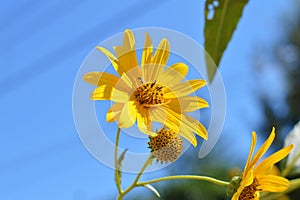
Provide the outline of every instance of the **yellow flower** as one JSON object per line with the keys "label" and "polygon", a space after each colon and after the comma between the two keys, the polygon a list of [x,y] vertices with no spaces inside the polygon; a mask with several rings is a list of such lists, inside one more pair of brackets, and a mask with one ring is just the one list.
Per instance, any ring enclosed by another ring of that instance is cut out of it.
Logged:
{"label": "yellow flower", "polygon": [[254,131],[252,134],[252,142],[247,162],[245,167],[240,185],[237,190],[235,194],[233,195],[232,200],[259,200],[259,194],[261,191],[276,192],[281,192],[287,190],[289,187],[289,181],[285,178],[276,175],[272,175],[271,171],[275,163],[279,162],[281,160],[289,154],[293,147],[293,145],[288,146],[276,152],[265,159],[259,163],[258,162],[269,148],[273,141],[275,137],[275,130],[274,127],[269,137],[260,148],[254,156],[252,156],[256,143],[256,134]]}
{"label": "yellow flower", "polygon": [[204,80],[191,80],[183,82],[188,70],[188,66],[183,63],[176,63],[165,69],[170,53],[170,46],[167,39],[163,38],[154,54],[152,43],[150,36],[146,34],[140,65],[139,66],[135,48],[135,40],[132,30],[125,30],[123,40],[123,45],[114,47],[117,57],[106,49],[98,46],[96,48],[106,55],[111,62],[118,76],[104,72],[89,72],[82,77],[85,81],[98,87],[91,93],[91,100],[109,100],[115,102],[107,112],[106,119],[109,122],[118,121],[118,128],[126,128],[130,127],[137,121],[138,126],[141,131],[152,136],[157,135],[152,130],[152,122],[159,122],[171,129],[185,138],[195,146],[198,144],[193,132],[207,140],[207,132],[204,126],[197,120],[187,115],[187,112],[192,112],[201,108],[208,107],[208,103],[203,99],[196,96],[189,96],[194,92],[207,84]]}
{"label": "yellow flower", "polygon": [[153,156],[156,158],[157,162],[159,161],[162,163],[174,162],[180,155],[182,151],[183,146],[182,144],[183,142],[179,135],[173,131],[164,127],[157,131],[157,135],[153,137],[150,136],[150,142],[148,142],[150,148]]}

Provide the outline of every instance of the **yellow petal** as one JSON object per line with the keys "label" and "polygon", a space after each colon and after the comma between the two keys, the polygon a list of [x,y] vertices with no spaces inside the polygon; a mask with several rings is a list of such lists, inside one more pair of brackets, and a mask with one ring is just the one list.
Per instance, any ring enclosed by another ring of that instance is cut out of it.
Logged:
{"label": "yellow petal", "polygon": [[160,43],[157,49],[153,58],[153,61],[151,62],[158,64],[162,66],[165,66],[168,60],[170,52],[170,45],[167,39],[163,38]]}
{"label": "yellow petal", "polygon": [[203,99],[196,96],[186,96],[178,99],[180,104],[180,105],[184,112],[192,112],[201,108],[209,107],[209,106],[208,102]]}
{"label": "yellow petal", "polygon": [[187,126],[182,126],[181,125],[179,134],[183,137],[195,147],[197,146],[197,140],[195,136],[190,130]]}
{"label": "yellow petal", "polygon": [[171,86],[173,86],[179,84],[185,77],[188,72],[188,67],[186,64],[182,63],[176,63],[168,68],[168,69],[159,74],[158,73],[157,82],[162,84],[164,85]]}
{"label": "yellow petal", "polygon": [[152,60],[151,59],[151,63],[149,63],[142,65],[142,71],[143,79],[147,82],[152,82],[157,81],[158,76],[161,72],[162,73],[164,67],[167,62],[169,56],[170,50],[169,42],[165,39],[162,39],[158,47]]}
{"label": "yellow petal", "polygon": [[268,174],[272,168],[274,164],[275,164],[287,156],[293,148],[293,145],[290,145],[276,152],[267,158],[262,161],[255,169],[255,174]]}
{"label": "yellow petal", "polygon": [[145,82],[153,82],[157,81],[158,74],[160,74],[162,70],[163,67],[165,67],[158,64],[149,63],[151,64],[147,64],[143,65],[142,70],[143,77],[141,78],[143,78]]}
{"label": "yellow petal", "polygon": [[203,99],[196,96],[183,96],[185,97],[175,98],[169,99],[168,103],[167,105],[175,111],[179,113],[188,112],[192,112],[201,108],[209,107],[208,102]]}
{"label": "yellow petal", "polygon": [[172,98],[174,99],[169,99],[168,104],[165,106],[167,106],[173,110],[178,113],[183,113],[184,111],[183,112],[184,107],[184,103],[182,106],[179,100],[179,98]]}
{"label": "yellow petal", "polygon": [[110,100],[115,102],[126,103],[129,99],[129,98],[128,94],[119,90],[114,88],[114,87],[107,85],[101,85],[101,86],[95,89],[91,94],[91,97],[90,95],[91,100]]}
{"label": "yellow petal", "polygon": [[135,41],[133,32],[130,30],[126,29],[124,33],[123,40],[123,45],[121,46],[115,46],[114,49],[118,57],[119,65],[121,65],[124,70],[125,73],[136,67],[138,67],[138,63],[136,54],[135,49]]}
{"label": "yellow petal", "polygon": [[124,69],[121,68],[123,67],[119,65],[118,60],[112,53],[103,47],[97,46],[96,48],[100,51],[105,55],[107,56],[107,57],[111,62],[116,72],[118,72],[119,75],[122,75],[124,73]]}
{"label": "yellow petal", "polygon": [[129,29],[127,29],[124,31],[123,44],[124,49],[130,50],[134,50],[135,48],[135,40],[133,32]]}
{"label": "yellow petal", "polygon": [[83,79],[87,82],[93,85],[98,86],[105,84],[105,85],[109,85],[113,86],[120,80],[117,76],[103,72],[89,72],[83,76]]}
{"label": "yellow petal", "polygon": [[241,192],[236,192],[231,199],[232,200],[239,200],[239,196]]}
{"label": "yellow petal", "polygon": [[[152,53],[153,49],[152,42],[151,38],[147,32],[145,36],[144,46],[142,54],[142,56],[141,63],[142,69],[144,65],[151,63],[152,59]],[[144,74],[143,75],[144,77]]]}
{"label": "yellow petal", "polygon": [[250,170],[246,173],[244,172],[241,184],[240,184],[243,188],[248,186],[252,184],[254,179],[254,173],[252,169]]}
{"label": "yellow petal", "polygon": [[119,119],[120,113],[124,105],[123,103],[116,103],[112,105],[108,111],[106,115],[106,120],[107,122],[111,122],[115,121]]}
{"label": "yellow petal", "polygon": [[128,128],[132,126],[135,123],[136,119],[136,108],[133,101],[128,101],[130,102],[125,103],[120,113],[119,119],[118,122],[118,127],[123,128]]}
{"label": "yellow petal", "polygon": [[251,160],[256,144],[256,133],[254,132],[252,132],[252,140],[250,149],[247,160],[244,170],[243,179],[246,174],[247,176],[247,174],[249,170],[250,169],[254,166],[252,165],[251,164]]}
{"label": "yellow petal", "polygon": [[188,127],[188,129],[192,134],[193,132],[195,133],[201,137],[206,140],[208,139],[208,133],[206,129],[200,122],[195,119],[191,117],[186,115],[182,115],[182,125],[180,126],[184,126]]}
{"label": "yellow petal", "polygon": [[273,192],[280,192],[284,191],[288,189],[290,184],[288,180],[285,178],[273,175],[262,175],[264,176],[259,176],[257,177],[259,184],[258,189],[260,189],[264,191]]}
{"label": "yellow petal", "polygon": [[93,85],[98,86],[105,85],[109,85],[115,87],[115,88],[124,91],[129,92],[131,91],[131,87],[126,84],[123,80],[116,76],[115,75],[104,72],[89,72],[83,76],[83,79],[87,82]]}
{"label": "yellow petal", "polygon": [[138,126],[139,130],[146,134],[151,136],[155,136],[157,134],[152,131],[152,127],[151,120],[149,118],[148,113],[145,113],[149,111],[145,110],[138,110],[142,112],[143,113],[138,112],[137,114],[137,118]]}
{"label": "yellow petal", "polygon": [[104,48],[99,46],[96,47],[96,48],[108,57],[112,64],[116,72],[121,76],[123,81],[125,81],[128,86],[132,85],[132,81],[131,81],[130,77],[127,76],[125,72],[129,71],[127,70],[125,66],[122,66],[120,62],[118,60],[111,52]]}
{"label": "yellow petal", "polygon": [[253,158],[251,162],[251,165],[248,167],[250,168],[258,162],[259,160],[265,153],[269,148],[273,141],[275,137],[275,130],[274,127],[270,135],[266,141],[264,143],[259,149]]}
{"label": "yellow petal", "polygon": [[118,57],[118,61],[119,65],[121,65],[124,70],[125,73],[136,67],[138,67],[138,63],[135,50],[132,50],[130,51],[120,46],[115,46],[114,49]]}
{"label": "yellow petal", "polygon": [[280,174],[280,169],[275,165],[273,165],[273,166],[269,172],[268,174],[271,175],[275,175],[280,176],[281,172]]}
{"label": "yellow petal", "polygon": [[188,82],[181,83],[175,86],[170,88],[171,91],[164,94],[164,98],[177,98],[181,97],[186,96],[194,92],[200,88],[206,85],[206,81],[202,80],[189,80],[191,81],[186,81]]}
{"label": "yellow petal", "polygon": [[176,133],[180,132],[179,131],[179,127],[181,122],[181,116],[170,109],[169,108],[160,106],[161,107],[155,107],[150,109],[152,110],[149,110],[151,117],[152,120],[158,122],[159,122],[165,125],[170,129],[171,129]]}
{"label": "yellow petal", "polygon": [[164,106],[165,107],[157,107],[150,110],[151,118],[152,116],[153,121],[157,121],[163,124],[174,131],[175,133],[179,133],[181,136],[185,138],[195,146],[197,145],[197,142],[195,137],[192,132],[194,132],[199,135],[205,139],[207,139],[207,132],[203,125],[199,122],[191,117],[185,116],[176,112],[169,108]]}
{"label": "yellow petal", "polygon": [[253,172],[253,170],[250,170],[246,173],[244,172],[242,180],[239,187],[238,186],[237,192],[233,195],[232,200],[239,200],[239,197],[244,188],[252,184],[254,179]]}

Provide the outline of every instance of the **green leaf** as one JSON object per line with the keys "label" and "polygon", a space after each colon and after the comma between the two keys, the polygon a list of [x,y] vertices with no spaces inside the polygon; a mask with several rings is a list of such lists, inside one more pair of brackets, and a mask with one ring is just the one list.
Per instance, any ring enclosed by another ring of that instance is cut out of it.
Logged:
{"label": "green leaf", "polygon": [[[207,0],[205,7],[205,28],[204,32],[205,42],[205,49],[218,67],[224,51],[225,50],[240,19],[245,5],[247,4],[248,0]],[[217,69],[214,65],[207,64],[211,62],[209,57],[206,57],[207,69],[209,81],[212,82]]]}
{"label": "green leaf", "polygon": [[151,190],[156,196],[160,198],[160,194],[159,193],[154,187],[149,184],[145,184],[147,185],[142,185],[145,187]]}
{"label": "green leaf", "polygon": [[125,149],[119,157],[117,163],[117,167],[116,171],[117,173],[115,177],[115,180],[117,185],[121,185],[122,175],[122,164],[126,153],[128,149]]}

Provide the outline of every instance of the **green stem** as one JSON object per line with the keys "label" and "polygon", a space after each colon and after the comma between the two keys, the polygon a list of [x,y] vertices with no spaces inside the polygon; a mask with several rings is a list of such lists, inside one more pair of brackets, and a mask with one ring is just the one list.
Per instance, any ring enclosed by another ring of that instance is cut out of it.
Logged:
{"label": "green stem", "polygon": [[118,195],[117,200],[121,200],[125,195],[137,186],[137,183],[144,171],[151,162],[152,158],[152,157],[151,153],[149,156],[142,167],[140,171],[133,182],[127,189],[120,193],[119,192],[119,197]]}
{"label": "green stem", "polygon": [[172,176],[168,176],[155,179],[142,182],[137,183],[137,186],[142,186],[144,185],[153,183],[163,181],[171,180],[186,179],[190,179],[197,180],[206,181],[219,185],[224,186],[228,186],[229,184],[229,182],[222,181],[217,179],[205,176],[189,175],[176,175]]}
{"label": "green stem", "polygon": [[118,149],[119,143],[120,133],[121,129],[119,127],[118,129],[116,139],[115,150],[114,155],[115,171],[115,179],[116,185],[118,189],[118,193],[120,194],[122,193],[122,189],[120,181],[120,177],[118,171],[119,168],[118,163]]}
{"label": "green stem", "polygon": [[290,163],[282,172],[282,176],[284,177],[288,175],[291,170],[294,166],[296,162],[297,162],[300,157],[300,153],[298,153],[293,159]]}

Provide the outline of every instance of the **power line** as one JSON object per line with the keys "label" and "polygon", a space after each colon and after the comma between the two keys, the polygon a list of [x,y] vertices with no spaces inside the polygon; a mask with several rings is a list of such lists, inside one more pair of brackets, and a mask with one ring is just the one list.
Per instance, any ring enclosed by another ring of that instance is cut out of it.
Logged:
{"label": "power line", "polygon": [[[34,33],[37,33],[41,31],[46,27],[53,23],[57,20],[60,19],[69,12],[71,11],[80,5],[80,4],[84,2],[80,0],[73,0],[69,1],[60,1],[57,3],[53,5],[33,20],[17,28],[22,31],[15,31],[5,36],[5,40],[3,42],[4,45],[8,50],[13,47],[16,48],[16,46],[21,44],[21,42],[34,35]],[[13,42],[15,44],[10,44]]]}
{"label": "power line", "polygon": [[23,18],[31,12],[38,6],[42,3],[44,3],[44,1],[34,0],[29,0],[31,1],[26,1],[21,4],[13,11],[7,14],[0,18],[1,19],[3,19],[0,22],[1,28],[1,32],[10,27],[17,21],[18,21]]}
{"label": "power line", "polygon": [[[107,20],[98,24],[94,27],[87,31],[82,35],[78,36],[62,45],[56,49],[41,57],[36,60],[32,63],[17,72],[10,75],[0,81],[0,96],[5,95],[14,90],[23,86],[30,81],[42,74],[56,67],[64,60],[74,55],[87,46],[94,43],[96,44],[99,36],[103,37],[107,37],[116,30],[125,25],[128,21],[132,21],[139,17],[148,13],[158,7],[169,1],[170,0],[162,0],[158,2],[150,0],[146,0],[144,1],[140,1],[121,11],[117,13],[111,17]],[[47,67],[41,67],[41,66],[47,62]]]}
{"label": "power line", "polygon": [[[141,1],[115,14],[115,15],[104,22],[100,23],[96,26],[88,31],[84,34],[73,39],[65,43],[55,50],[41,57],[37,60],[31,64],[24,68],[0,81],[0,95],[6,95],[11,91],[16,89],[22,86],[35,78],[51,69],[57,67],[59,63],[72,56],[87,46],[91,44],[96,43],[100,32],[102,37],[106,37],[110,35],[113,31],[126,24],[126,22],[135,20],[136,18],[148,13],[160,6],[169,1],[170,0],[161,0],[159,4],[154,1],[150,0],[144,0],[146,1]],[[26,162],[33,162],[41,157],[41,155],[47,153],[52,147],[56,150],[52,152],[63,151],[65,147],[65,144],[69,144],[68,140],[63,142],[59,142],[56,144],[41,150],[38,154],[34,153],[27,155],[26,159],[22,159],[22,156],[8,163],[4,166],[3,166],[5,170],[10,169],[10,166],[22,166],[26,165]],[[54,60],[52,59],[58,55],[64,55],[59,59]],[[48,66],[41,68],[40,65],[47,62]],[[105,28],[105,32],[101,31]],[[126,18],[122,17],[126,15]],[[115,26],[111,26],[112,23]]]}

